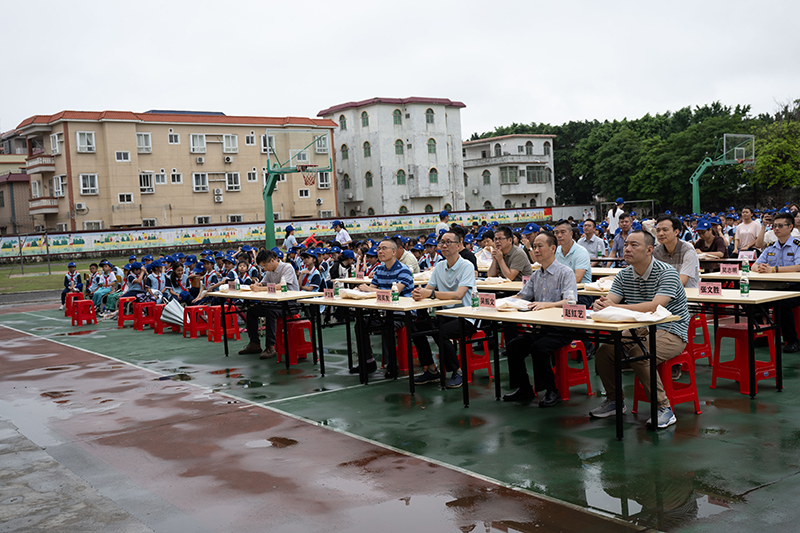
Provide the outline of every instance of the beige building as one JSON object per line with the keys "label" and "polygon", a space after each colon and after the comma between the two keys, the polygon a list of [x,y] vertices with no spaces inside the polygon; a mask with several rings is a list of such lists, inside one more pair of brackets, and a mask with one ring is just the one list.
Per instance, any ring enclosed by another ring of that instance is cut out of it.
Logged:
{"label": "beige building", "polygon": [[[49,230],[69,231],[147,226],[173,226],[264,221],[264,207],[262,193],[266,175],[268,150],[272,149],[271,161],[314,164],[323,167],[328,166],[335,122],[325,119],[227,116],[221,113],[150,111],[143,113],[110,111],[96,112],[64,111],[55,115],[35,116],[23,121],[15,131],[27,141],[26,171],[30,177],[30,211],[36,225]],[[272,195],[274,217],[279,220],[334,217],[338,215],[334,172],[320,174],[313,185],[307,186],[299,173],[285,174]],[[316,137],[327,133],[328,137],[314,142]]]}

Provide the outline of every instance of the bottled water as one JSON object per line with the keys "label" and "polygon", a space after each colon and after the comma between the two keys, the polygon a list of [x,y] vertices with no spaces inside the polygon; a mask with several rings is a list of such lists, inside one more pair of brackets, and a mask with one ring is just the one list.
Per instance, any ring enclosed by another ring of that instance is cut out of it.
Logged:
{"label": "bottled water", "polygon": [[392,284],[391,293],[391,299],[392,305],[399,305],[399,290],[396,282]]}
{"label": "bottled water", "polygon": [[472,290],[471,299],[471,306],[473,310],[477,310],[479,307],[479,298],[477,288],[474,287]]}
{"label": "bottled water", "polygon": [[285,293],[288,292],[287,282],[286,281],[285,277],[282,277],[280,284],[280,289],[281,293]]}
{"label": "bottled water", "polygon": [[566,294],[566,298],[567,304],[571,305],[575,305],[577,303],[576,298],[574,291],[570,290],[568,290]]}
{"label": "bottled water", "polygon": [[335,300],[340,298],[340,292],[341,282],[335,280],[334,285],[334,296]]}

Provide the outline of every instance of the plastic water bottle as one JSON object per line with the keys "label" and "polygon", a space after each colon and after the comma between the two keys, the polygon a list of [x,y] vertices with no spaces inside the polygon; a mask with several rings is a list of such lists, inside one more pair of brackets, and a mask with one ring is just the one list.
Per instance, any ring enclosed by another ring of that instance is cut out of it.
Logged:
{"label": "plastic water bottle", "polygon": [[281,293],[285,293],[289,291],[288,290],[286,279],[285,277],[282,277],[280,284],[280,289]]}
{"label": "plastic water bottle", "polygon": [[597,256],[598,258],[602,258],[603,257],[603,253],[602,249],[598,248],[597,251]]}
{"label": "plastic water bottle", "polygon": [[476,287],[475,286],[472,290],[471,297],[471,306],[473,310],[474,311],[478,310],[479,306],[479,300],[478,291]]}
{"label": "plastic water bottle", "polygon": [[339,299],[340,297],[340,292],[341,282],[335,280],[334,285],[334,299]]}
{"label": "plastic water bottle", "polygon": [[240,291],[241,287],[239,277],[238,279],[238,275],[235,279],[235,289],[236,291]]}
{"label": "plastic water bottle", "polygon": [[567,304],[572,305],[576,305],[577,301],[573,290],[568,290],[566,294],[566,298]]}
{"label": "plastic water bottle", "polygon": [[749,297],[749,266],[746,260],[743,263],[743,268],[741,269],[739,282],[740,286],[740,295],[743,299]]}
{"label": "plastic water bottle", "polygon": [[392,284],[391,293],[391,299],[392,305],[399,305],[399,290],[396,282]]}
{"label": "plastic water bottle", "polygon": [[749,274],[750,270],[749,261],[747,257],[742,257],[742,262],[741,271]]}

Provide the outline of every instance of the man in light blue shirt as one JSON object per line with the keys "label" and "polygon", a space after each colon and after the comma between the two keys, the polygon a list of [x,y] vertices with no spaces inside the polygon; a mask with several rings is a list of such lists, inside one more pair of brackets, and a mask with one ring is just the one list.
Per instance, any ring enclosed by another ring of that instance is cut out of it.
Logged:
{"label": "man in light blue shirt", "polygon": [[[573,239],[572,225],[566,220],[561,220],[556,225],[554,229],[554,233],[559,245],[554,256],[556,261],[567,266],[575,273],[576,283],[589,283],[592,281],[591,274],[591,261],[588,252],[584,247],[576,245]],[[582,296],[577,300],[581,305],[590,306],[593,300],[587,296]]]}
{"label": "man in light blue shirt", "polygon": [[[460,256],[461,237],[450,230],[443,234],[439,243],[444,260],[437,262],[429,281],[424,288],[416,287],[411,295],[416,302],[425,299],[461,300],[461,304],[449,307],[471,306],[471,290],[476,286],[474,266]],[[462,384],[462,375],[455,347],[452,340],[460,338],[459,322],[456,317],[443,318],[441,330],[445,345],[440,345],[440,364],[444,365],[446,371],[453,372],[447,384],[447,388],[459,388]],[[425,368],[424,372],[414,378],[415,384],[422,384],[440,381],[441,377],[433,358],[427,337],[415,337],[414,341],[417,351],[420,364]],[[436,329],[435,324],[430,318],[425,318],[426,313],[420,311],[418,321],[414,324],[418,331],[428,331]],[[476,330],[474,320],[468,319],[465,323],[465,334],[470,337]],[[434,339],[439,343],[439,335],[435,335]]]}

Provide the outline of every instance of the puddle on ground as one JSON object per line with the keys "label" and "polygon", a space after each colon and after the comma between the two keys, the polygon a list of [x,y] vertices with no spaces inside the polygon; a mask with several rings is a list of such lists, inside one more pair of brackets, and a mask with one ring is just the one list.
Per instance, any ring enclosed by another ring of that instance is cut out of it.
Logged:
{"label": "puddle on ground", "polygon": [[37,328],[32,328],[32,331],[51,331],[58,328],[54,327],[39,327]]}
{"label": "puddle on ground", "polygon": [[72,390],[67,390],[63,391],[49,391],[41,393],[42,398],[43,397],[55,399],[62,398],[69,395],[75,391]]}
{"label": "puddle on ground", "polygon": [[152,379],[155,381],[164,381],[168,380],[177,381],[189,381],[194,379],[193,377],[187,374],[183,373],[176,374],[168,375]]}
{"label": "puddle on ground", "polygon": [[460,416],[450,421],[452,425],[469,428],[472,427],[479,427],[485,425],[487,421],[485,419],[475,416]]}
{"label": "puddle on ground", "polygon": [[257,381],[249,380],[241,380],[236,383],[244,388],[258,388],[263,386],[263,383]]}
{"label": "puddle on ground", "polygon": [[71,368],[69,367],[52,367],[44,369],[46,371],[57,371],[68,370]]}
{"label": "puddle on ground", "polygon": [[215,375],[224,375],[229,378],[237,378],[242,376],[236,372],[240,369],[234,368],[227,368],[225,369],[221,369],[210,371],[210,374]]}
{"label": "puddle on ground", "polygon": [[79,331],[74,331],[62,333],[56,333],[50,336],[78,336],[87,335],[93,333],[94,333],[99,330],[81,330]]}
{"label": "puddle on ground", "polygon": [[281,437],[272,437],[267,439],[274,447],[281,448],[289,447],[298,444],[297,440]]}
{"label": "puddle on ground", "polygon": [[384,395],[384,400],[386,403],[395,404],[406,407],[425,406],[425,400],[418,395],[412,395],[409,393],[393,393]]}
{"label": "puddle on ground", "polygon": [[278,370],[278,375],[295,375],[302,374],[304,371],[301,369],[291,368],[287,370],[285,368],[279,371]]}

